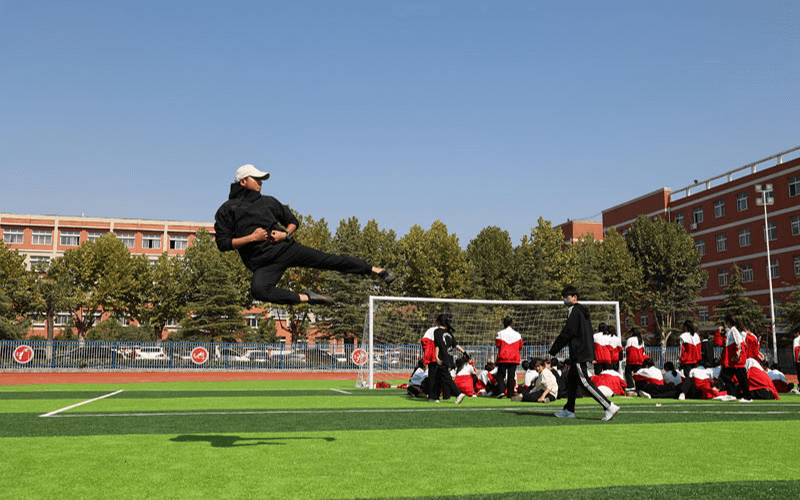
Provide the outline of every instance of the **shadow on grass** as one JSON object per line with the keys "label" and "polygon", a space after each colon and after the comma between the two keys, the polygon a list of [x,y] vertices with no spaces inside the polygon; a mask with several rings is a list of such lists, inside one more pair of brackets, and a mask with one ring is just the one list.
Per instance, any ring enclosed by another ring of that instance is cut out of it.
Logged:
{"label": "shadow on grass", "polygon": [[274,445],[285,445],[288,441],[299,440],[323,440],[328,442],[332,442],[336,439],[331,437],[319,438],[293,437],[247,438],[231,435],[181,435],[170,439],[170,441],[180,443],[194,443],[203,442],[208,443],[213,447],[219,447],[223,448],[247,446]]}

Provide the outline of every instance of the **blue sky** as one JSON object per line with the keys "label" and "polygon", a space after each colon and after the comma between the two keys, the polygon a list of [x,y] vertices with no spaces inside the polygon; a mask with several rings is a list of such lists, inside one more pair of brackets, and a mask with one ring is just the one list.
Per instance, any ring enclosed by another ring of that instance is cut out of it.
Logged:
{"label": "blue sky", "polygon": [[226,196],[236,168],[247,162],[272,173],[263,190],[304,214],[326,219],[334,232],[341,219],[356,216],[362,224],[372,219],[403,236],[414,223],[427,228],[438,218],[466,245],[483,228],[496,225],[508,231],[515,245],[542,216],[557,225],[569,219],[601,219],[601,211],[665,186],[675,189],[800,145],[799,3],[788,1],[543,1],[404,3],[373,1],[52,1],[0,0],[0,212],[209,221]]}

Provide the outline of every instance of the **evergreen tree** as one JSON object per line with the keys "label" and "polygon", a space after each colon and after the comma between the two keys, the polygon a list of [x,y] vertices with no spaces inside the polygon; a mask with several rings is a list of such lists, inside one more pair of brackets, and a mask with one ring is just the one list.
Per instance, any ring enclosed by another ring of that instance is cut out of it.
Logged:
{"label": "evergreen tree", "polygon": [[466,251],[466,257],[469,264],[471,288],[470,297],[477,299],[502,300],[512,299],[513,294],[513,274],[514,250],[509,233],[495,226],[490,226],[482,230],[468,245]]}
{"label": "evergreen tree", "polygon": [[716,306],[712,319],[717,324],[723,323],[725,316],[730,313],[736,315],[742,325],[747,326],[754,332],[765,332],[768,328],[768,323],[765,319],[764,310],[755,300],[745,296],[745,290],[741,283],[741,269],[736,265],[734,265],[732,275],[724,291],[725,297],[720,305]]}
{"label": "evergreen tree", "polygon": [[518,297],[524,300],[558,300],[561,296],[561,291],[566,284],[567,280],[569,258],[562,248],[564,243],[564,237],[560,228],[554,228],[551,222],[539,217],[537,226],[531,229],[531,236],[525,235],[515,250],[514,266],[515,270],[515,292]]}

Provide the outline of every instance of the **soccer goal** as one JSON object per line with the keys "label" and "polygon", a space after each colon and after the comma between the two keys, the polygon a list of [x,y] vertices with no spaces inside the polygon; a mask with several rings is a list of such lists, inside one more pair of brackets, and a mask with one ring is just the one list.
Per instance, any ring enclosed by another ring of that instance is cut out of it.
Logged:
{"label": "soccer goal", "polygon": [[[514,301],[370,296],[360,349],[362,356],[360,360],[356,387],[374,388],[378,382],[405,383],[422,355],[421,339],[427,329],[434,326],[437,314],[448,311],[453,317],[454,337],[470,354],[478,371],[496,355],[495,340],[497,332],[503,329],[503,318],[509,316],[514,320],[514,327],[522,336],[524,345],[522,353],[523,360],[535,357],[549,357],[547,352],[564,325],[567,309],[562,301]],[[615,301],[580,301],[589,309],[594,328],[600,323],[613,324],[620,333],[619,303]],[[567,356],[566,349],[559,354],[559,359]]]}

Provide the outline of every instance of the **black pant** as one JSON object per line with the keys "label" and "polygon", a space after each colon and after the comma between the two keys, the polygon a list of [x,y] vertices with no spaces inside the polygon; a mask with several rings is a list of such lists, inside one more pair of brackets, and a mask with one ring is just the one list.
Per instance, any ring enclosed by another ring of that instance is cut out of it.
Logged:
{"label": "black pant", "polygon": [[[745,368],[726,367],[721,369],[720,378],[723,383],[726,390],[727,394],[746,399],[752,399],[749,389],[749,383],[747,377],[747,373]],[[739,394],[737,394],[737,386],[734,384],[732,379],[735,374],[738,384]]]}
{"label": "black pant", "polygon": [[633,373],[637,372],[643,366],[640,364],[626,364],[625,370],[625,374],[626,386],[631,389],[635,388],[635,382],[633,378]]}
{"label": "black pant", "polygon": [[440,392],[444,397],[448,398],[452,395],[457,396],[461,394],[461,391],[455,383],[450,374],[449,368],[443,365],[432,363],[429,366],[429,379],[431,376],[431,367],[432,365],[436,367],[432,381],[431,390],[428,395],[428,399],[439,399]]}
{"label": "black pant", "polygon": [[255,269],[251,283],[251,290],[254,297],[259,301],[277,304],[296,304],[300,302],[299,293],[276,287],[277,283],[288,268],[293,267],[300,267],[339,271],[345,273],[366,275],[371,272],[373,266],[360,259],[344,255],[329,254],[301,244],[295,241],[277,243],[287,245],[284,251],[271,261]]}
{"label": "black pant", "polygon": [[567,394],[568,399],[564,409],[574,413],[575,409],[575,402],[578,390],[582,389],[586,391],[607,411],[611,406],[611,403],[602,393],[592,381],[588,374],[585,362],[573,362],[572,366],[568,372],[567,379]]}
{"label": "black pant", "polygon": [[510,398],[515,394],[516,378],[516,372],[517,364],[513,363],[497,363],[497,370],[496,378],[497,382],[497,397],[501,394],[505,393],[506,397]]}
{"label": "black pant", "polygon": [[[537,390],[535,391],[531,389],[524,394],[522,401],[527,402],[539,402],[539,398],[541,397],[545,390]],[[545,398],[544,403],[555,401],[555,395],[554,397],[551,391]]]}

